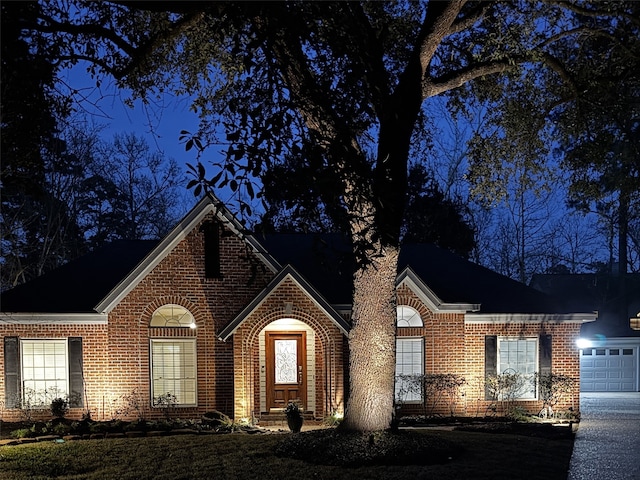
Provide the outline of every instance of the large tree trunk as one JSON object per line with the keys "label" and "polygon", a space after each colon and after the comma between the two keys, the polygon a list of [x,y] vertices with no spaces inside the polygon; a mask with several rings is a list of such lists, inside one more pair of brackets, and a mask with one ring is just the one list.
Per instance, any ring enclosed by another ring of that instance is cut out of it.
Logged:
{"label": "large tree trunk", "polygon": [[360,268],[354,275],[354,291],[352,321],[352,328],[349,335],[349,347],[350,351],[349,372],[350,389],[343,428],[363,432],[377,431],[389,428],[393,413],[395,362],[395,335],[396,305],[395,287],[398,259],[398,249],[394,247],[386,247],[376,253],[372,262]]}

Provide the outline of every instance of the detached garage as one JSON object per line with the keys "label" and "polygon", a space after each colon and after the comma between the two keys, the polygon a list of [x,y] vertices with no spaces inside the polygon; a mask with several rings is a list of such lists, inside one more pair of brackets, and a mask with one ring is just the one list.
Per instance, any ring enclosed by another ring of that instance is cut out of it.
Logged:
{"label": "detached garage", "polygon": [[617,339],[613,338],[608,341],[606,346],[593,346],[580,349],[580,370],[581,392],[632,392],[639,391],[638,386],[639,347],[627,339]]}

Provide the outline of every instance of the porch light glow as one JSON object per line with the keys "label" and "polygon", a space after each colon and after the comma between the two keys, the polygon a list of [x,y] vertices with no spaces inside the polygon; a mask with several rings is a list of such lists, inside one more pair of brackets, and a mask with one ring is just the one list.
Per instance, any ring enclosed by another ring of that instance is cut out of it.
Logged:
{"label": "porch light glow", "polygon": [[592,342],[588,339],[583,338],[579,338],[576,340],[576,344],[579,349],[581,349],[588,348],[592,346]]}

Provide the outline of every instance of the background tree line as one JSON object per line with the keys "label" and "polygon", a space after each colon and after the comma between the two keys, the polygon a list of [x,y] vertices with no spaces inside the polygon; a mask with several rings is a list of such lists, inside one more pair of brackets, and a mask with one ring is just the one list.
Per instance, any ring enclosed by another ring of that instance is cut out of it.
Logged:
{"label": "background tree line", "polygon": [[5,289],[38,276],[107,242],[118,239],[156,239],[167,233],[184,211],[184,176],[175,159],[167,158],[152,149],[142,137],[133,132],[117,134],[111,138],[105,138],[101,127],[73,112],[74,104],[56,91],[56,68],[52,61],[35,51],[20,26],[22,19],[33,18],[39,6],[32,2],[3,2],[2,7],[2,97],[1,144],[2,216],[1,288]]}

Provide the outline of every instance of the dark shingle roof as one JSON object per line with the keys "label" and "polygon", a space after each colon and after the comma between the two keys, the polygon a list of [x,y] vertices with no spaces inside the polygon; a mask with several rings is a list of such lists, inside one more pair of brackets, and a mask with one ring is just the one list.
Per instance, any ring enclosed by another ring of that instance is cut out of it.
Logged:
{"label": "dark shingle roof", "polygon": [[[399,262],[399,273],[409,266],[442,301],[448,303],[480,303],[482,313],[570,313],[560,310],[557,302],[550,296],[474,263],[444,249],[428,244],[409,244],[402,247]],[[341,235],[321,234],[276,234],[258,238],[281,264],[291,264],[333,304],[351,304],[351,274],[353,267],[350,245]]]}
{"label": "dark shingle roof", "polygon": [[272,234],[257,237],[273,257],[282,265],[290,264],[332,304],[338,305],[352,304],[352,276],[354,265],[350,245],[343,236],[336,234]]}
{"label": "dark shingle roof", "polygon": [[640,312],[640,274],[626,274],[622,284],[620,275],[590,273],[592,274],[538,274],[533,276],[531,285],[541,291],[553,294],[562,299],[562,307],[576,311],[598,311],[598,318],[595,322],[583,324],[581,331],[582,335],[588,337],[599,335],[611,337],[640,336],[640,331],[631,330],[629,320]]}
{"label": "dark shingle roof", "polygon": [[467,260],[451,252],[433,245],[423,244],[410,244],[402,247],[400,256],[399,270],[409,266],[442,301],[449,303],[466,303],[481,304],[481,313],[569,313],[569,311],[562,311],[555,299],[526,285]]}
{"label": "dark shingle roof", "polygon": [[4,312],[91,313],[96,305],[152,250],[158,241],[116,241],[47,273],[33,280],[2,293],[0,297],[0,310]]}
{"label": "dark shingle roof", "polygon": [[[88,313],[139,264],[158,242],[152,241],[120,241],[113,243],[46,274],[41,277],[3,293],[0,299],[0,309],[5,312]],[[481,304],[481,313],[570,313],[564,310],[548,295],[464,259],[446,250],[427,244],[412,244],[402,247],[399,263],[399,273],[409,266],[444,303]],[[282,266],[290,264],[333,305],[349,305],[352,300],[352,282],[353,262],[350,245],[343,236],[327,234],[277,234],[256,237]]]}

